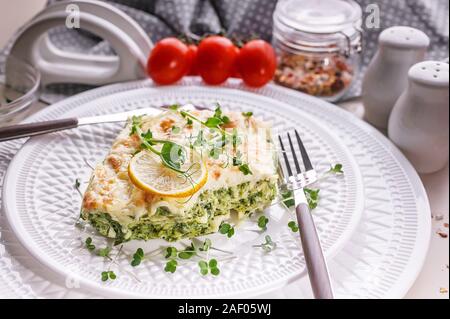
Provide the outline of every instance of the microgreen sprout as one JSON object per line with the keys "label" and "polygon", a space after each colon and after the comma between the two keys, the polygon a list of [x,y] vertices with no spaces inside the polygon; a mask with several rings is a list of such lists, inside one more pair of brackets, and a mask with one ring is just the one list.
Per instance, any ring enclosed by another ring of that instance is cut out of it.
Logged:
{"label": "microgreen sprout", "polygon": [[312,210],[316,208],[317,208],[319,200],[319,195],[320,189],[316,189],[304,188],[304,192],[310,209]]}
{"label": "microgreen sprout", "polygon": [[173,259],[169,260],[166,264],[166,265],[164,269],[167,272],[174,273],[176,271],[177,267],[178,264],[176,260]]}
{"label": "microgreen sprout", "polygon": [[246,118],[248,119],[253,116],[253,112],[243,112],[242,115]]}
{"label": "microgreen sprout", "polygon": [[234,235],[235,231],[234,227],[227,223],[222,223],[219,228],[219,232],[222,234],[227,235],[228,238],[230,238]]}
{"label": "microgreen sprout", "polygon": [[296,222],[292,221],[291,220],[288,224],[288,226],[291,230],[293,232],[298,232],[299,230],[299,228]]}
{"label": "microgreen sprout", "polygon": [[96,247],[93,243],[92,245],[92,238],[90,237],[88,237],[85,241],[86,248],[90,251],[94,251]]}
{"label": "microgreen sprout", "polygon": [[175,134],[179,134],[181,132],[181,128],[177,126],[173,126],[172,129],[172,133]]}
{"label": "microgreen sprout", "polygon": [[131,262],[131,265],[134,267],[139,266],[142,261],[144,258],[144,252],[142,248],[138,248],[134,254],[133,253],[133,258]]}
{"label": "microgreen sprout", "polygon": [[272,241],[271,237],[268,235],[266,235],[265,238],[265,242],[259,245],[255,245],[252,247],[262,248],[265,252],[269,252],[273,251],[277,246],[276,243]]}
{"label": "microgreen sprout", "polygon": [[340,174],[344,174],[344,171],[342,170],[343,166],[342,164],[337,164],[333,166],[331,166],[331,167],[329,171],[328,171],[329,173]]}
{"label": "microgreen sprout", "polygon": [[180,107],[180,105],[178,104],[172,104],[174,105],[171,105],[167,108],[170,110],[174,111],[178,111]]}
{"label": "microgreen sprout", "polygon": [[101,257],[110,258],[109,253],[110,255],[111,249],[110,247],[106,247],[101,249],[100,248],[97,252],[97,255]]}
{"label": "microgreen sprout", "polygon": [[209,273],[210,273],[215,276],[219,275],[220,273],[220,271],[218,267],[218,263],[216,259],[212,259],[208,262],[204,260],[199,261],[198,264],[200,269],[200,273],[204,276],[205,276]]}
{"label": "microgreen sprout", "polygon": [[108,270],[110,271],[103,271],[101,274],[101,280],[104,281],[104,282],[110,280],[108,279],[115,280],[117,278],[116,273],[115,275],[114,271]]}
{"label": "microgreen sprout", "polygon": [[285,190],[287,191],[280,192],[281,196],[283,200],[284,205],[288,208],[294,207],[295,206],[295,202],[293,192],[290,190]]}
{"label": "microgreen sprout", "polygon": [[199,248],[200,251],[204,251],[205,252],[209,250],[211,248],[212,244],[211,240],[209,238],[205,239],[205,240],[202,246],[202,247]]}
{"label": "microgreen sprout", "polygon": [[259,217],[258,221],[258,225],[262,230],[266,230],[267,229],[267,225],[269,221],[269,219],[265,216],[263,215]]}
{"label": "microgreen sprout", "polygon": [[166,249],[166,253],[165,258],[167,259],[172,258],[176,258],[177,254],[178,254],[178,250],[174,247],[167,247]]}
{"label": "microgreen sprout", "polygon": [[249,164],[242,164],[239,166],[239,170],[245,175],[251,175],[253,174],[248,165]]}

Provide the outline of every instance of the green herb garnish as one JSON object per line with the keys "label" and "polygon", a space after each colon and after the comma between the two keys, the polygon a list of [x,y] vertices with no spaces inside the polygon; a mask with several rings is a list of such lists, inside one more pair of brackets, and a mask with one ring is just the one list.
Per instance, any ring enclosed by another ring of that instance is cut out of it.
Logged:
{"label": "green herb garnish", "polygon": [[174,273],[176,271],[177,267],[178,264],[176,260],[172,259],[167,262],[164,270],[167,272]]}
{"label": "green herb garnish", "polygon": [[110,251],[111,253],[111,248],[109,247],[104,247],[106,248],[99,249],[97,253],[98,256],[105,257],[109,257]]}
{"label": "green herb garnish", "polygon": [[76,178],[74,186],[78,191],[79,189],[81,184],[78,178],[77,180]]}
{"label": "green herb garnish", "polygon": [[265,238],[265,242],[259,245],[255,245],[252,247],[256,247],[261,248],[266,252],[269,252],[275,249],[277,245],[276,244],[276,243],[272,241],[271,237],[268,235],[266,235]]}
{"label": "green herb garnish", "polygon": [[291,230],[293,232],[298,232],[299,230],[299,228],[296,222],[292,221],[291,220],[288,224],[288,226]]}
{"label": "green herb garnish", "polygon": [[216,259],[212,259],[208,262],[207,262],[203,260],[199,261],[198,264],[200,269],[200,273],[204,276],[205,276],[209,273],[210,273],[215,276],[219,275],[220,273],[220,271],[218,267],[218,263]]}
{"label": "green herb garnish", "polygon": [[251,175],[253,174],[248,165],[249,164],[242,164],[239,166],[239,170],[245,175]]}
{"label": "green herb garnish", "polygon": [[103,271],[101,274],[101,280],[105,282],[106,281],[109,279],[114,280],[117,278],[116,274],[112,271]]}
{"label": "green herb garnish", "polygon": [[172,129],[172,133],[175,134],[179,134],[181,132],[181,128],[176,126],[173,126]]}
{"label": "green herb garnish", "polygon": [[265,230],[267,229],[267,225],[269,221],[269,219],[265,216],[263,215],[259,217],[258,221],[258,225],[261,229]]}
{"label": "green herb garnish", "polygon": [[253,112],[243,112],[242,115],[248,119],[249,118],[253,116]]}
{"label": "green herb garnish", "polygon": [[134,267],[138,266],[142,261],[144,257],[144,253],[142,248],[138,248],[134,254],[133,255],[133,260],[131,261],[131,265]]}
{"label": "green herb garnish", "polygon": [[207,238],[207,240],[206,238],[203,244],[201,248],[200,246],[200,250],[205,252],[209,250],[211,248],[212,244],[211,240]]}
{"label": "green herb garnish", "polygon": [[316,208],[317,208],[319,200],[319,195],[320,189],[316,189],[304,188],[304,192],[310,209],[312,210]]}
{"label": "green herb garnish", "polygon": [[339,174],[344,174],[344,171],[342,170],[343,166],[342,164],[337,164],[334,166],[332,166],[328,172],[330,173]]}
{"label": "green herb garnish", "polygon": [[178,254],[178,250],[174,247],[167,247],[166,249],[166,253],[165,258],[167,259],[172,258],[176,258],[177,254]]}
{"label": "green herb garnish", "polygon": [[167,108],[170,110],[174,111],[178,111],[180,107],[180,105],[176,104],[172,104],[174,105],[171,105]]}
{"label": "green herb garnish", "polygon": [[96,250],[94,249],[96,248],[95,245],[92,244],[92,238],[90,237],[88,237],[85,241],[86,248],[90,251]]}
{"label": "green herb garnish", "polygon": [[227,235],[228,238],[230,238],[234,235],[235,231],[234,227],[227,223],[222,223],[219,228],[219,232],[222,234]]}

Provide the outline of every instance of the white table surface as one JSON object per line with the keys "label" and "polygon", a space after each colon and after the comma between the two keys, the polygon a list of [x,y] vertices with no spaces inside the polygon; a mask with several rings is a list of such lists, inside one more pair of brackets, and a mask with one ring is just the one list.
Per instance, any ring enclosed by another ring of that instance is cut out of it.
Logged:
{"label": "white table surface", "polygon": [[[449,219],[449,165],[441,171],[434,174],[421,176],[423,182],[427,191],[431,206],[433,217],[433,232],[427,259],[423,268],[415,283],[406,296],[406,298],[437,298],[448,299],[449,279],[449,239],[441,237],[438,233],[441,232],[448,235],[449,231],[448,227]],[[18,28],[38,11],[45,4],[46,0],[0,0],[0,47],[2,47],[14,32]],[[356,99],[352,102],[344,103],[340,106],[360,117],[363,117],[363,107],[360,101]],[[37,111],[45,106],[41,104],[34,109]],[[264,297],[271,298],[270,294]]]}

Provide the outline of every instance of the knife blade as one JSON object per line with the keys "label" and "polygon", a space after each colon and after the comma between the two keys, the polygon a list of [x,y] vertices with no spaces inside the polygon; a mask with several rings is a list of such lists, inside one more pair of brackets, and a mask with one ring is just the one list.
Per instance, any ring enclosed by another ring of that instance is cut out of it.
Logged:
{"label": "knife blade", "polygon": [[[0,142],[27,137],[35,136],[78,127],[86,125],[91,125],[107,123],[124,122],[132,116],[149,115],[156,115],[162,112],[164,108],[154,107],[150,107],[146,108],[131,111],[97,116],[76,118],[76,117],[55,120],[32,123],[7,126],[0,128]],[[187,105],[182,108],[189,110],[195,109],[195,107],[191,105]]]}

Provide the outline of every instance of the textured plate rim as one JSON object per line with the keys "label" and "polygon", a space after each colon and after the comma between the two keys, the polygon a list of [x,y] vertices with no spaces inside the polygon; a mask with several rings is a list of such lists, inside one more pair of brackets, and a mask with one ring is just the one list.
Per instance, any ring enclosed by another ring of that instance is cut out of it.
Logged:
{"label": "textured plate rim", "polygon": [[[11,228],[20,242],[33,257],[40,263],[64,277],[69,274],[61,267],[58,262],[44,256],[39,253],[40,249],[34,242],[31,236],[27,233],[19,219],[9,207],[11,199],[3,200],[3,208],[9,224]],[[306,274],[304,268],[302,270],[287,277],[276,280],[257,287],[252,287],[238,293],[203,296],[211,298],[251,296],[272,291]],[[161,296],[124,291],[118,287],[104,286],[98,283],[84,278],[77,274],[71,274],[72,278],[78,280],[82,286],[91,288],[103,295],[113,295],[122,297],[143,298],[159,298]],[[356,200],[354,215],[349,224],[346,230],[340,237],[338,241],[331,245],[325,256],[331,259],[341,250],[351,237],[360,221],[362,215],[364,203],[363,200]],[[14,168],[18,168],[22,166],[25,159],[19,155],[23,152],[33,148],[35,142],[39,142],[40,137],[35,137],[28,140],[16,154],[10,163],[4,179],[3,198],[11,198],[9,191],[5,186],[8,185],[16,187],[16,180],[13,175],[17,172]],[[351,164],[355,173],[355,184],[360,187],[355,188],[360,199],[364,198],[362,177],[359,172],[359,168],[353,156],[345,145],[341,143],[340,147]],[[338,139],[329,133],[329,129],[316,118],[302,110],[296,108],[298,115],[309,120],[312,125],[329,136],[331,140],[338,141]],[[120,97],[123,95],[128,95],[133,92],[137,95],[142,92],[158,89],[153,87],[146,88],[144,87],[116,93],[95,99],[95,101],[111,99],[112,95]],[[182,85],[183,89],[205,89],[204,87],[193,85],[187,87]],[[230,88],[213,88],[217,90],[229,93],[236,89]],[[255,98],[264,99],[269,101],[274,99],[269,97],[256,95]],[[285,104],[289,108],[293,108],[293,106],[281,101],[277,101],[277,103]],[[242,94],[254,95],[254,92],[246,92],[238,91]],[[91,103],[94,101],[89,101],[78,106]],[[69,115],[76,110],[64,113]],[[200,298],[202,295],[194,296]],[[15,194],[11,195],[15,198]]]}

